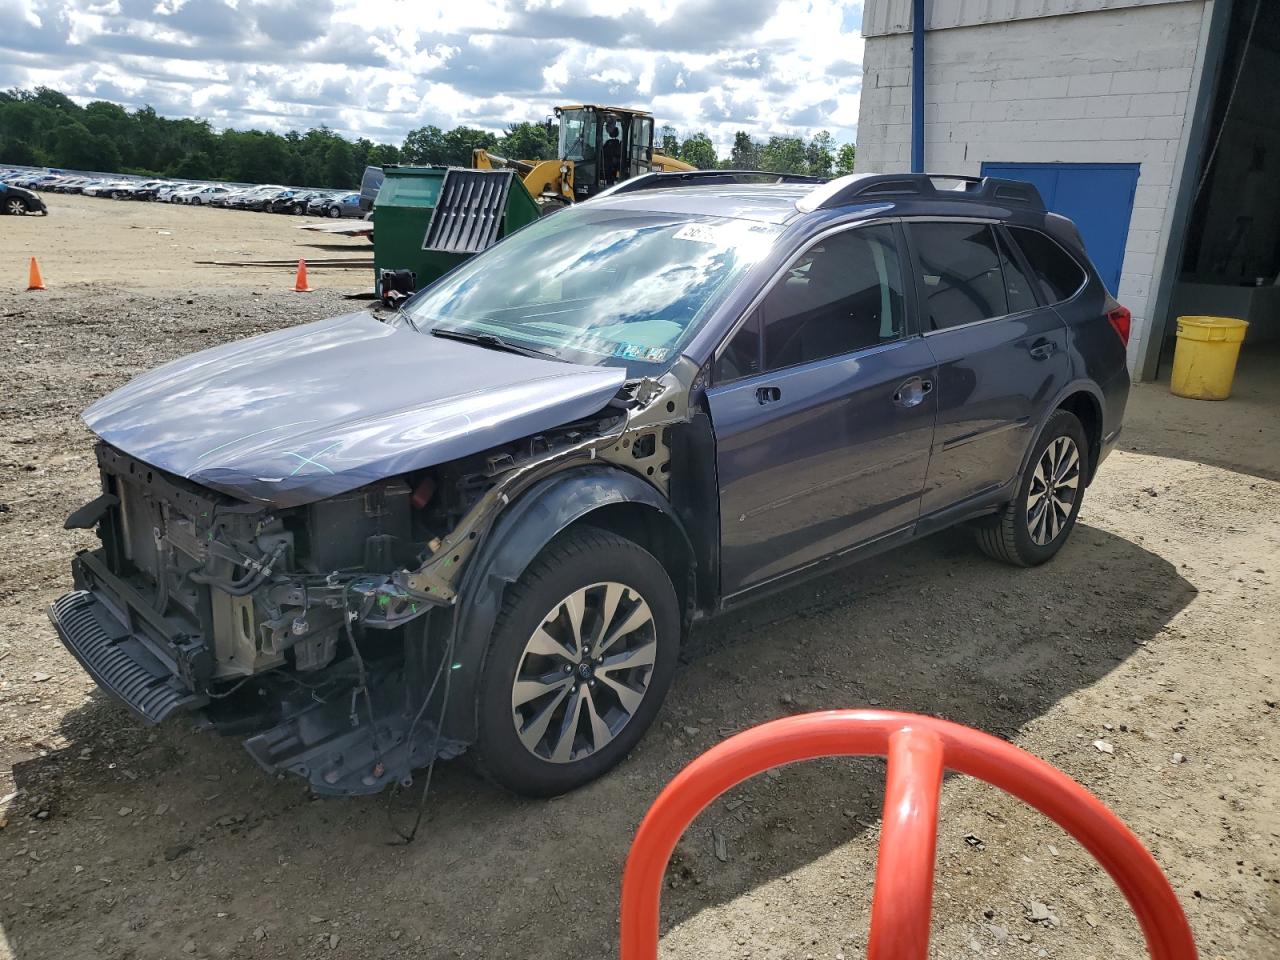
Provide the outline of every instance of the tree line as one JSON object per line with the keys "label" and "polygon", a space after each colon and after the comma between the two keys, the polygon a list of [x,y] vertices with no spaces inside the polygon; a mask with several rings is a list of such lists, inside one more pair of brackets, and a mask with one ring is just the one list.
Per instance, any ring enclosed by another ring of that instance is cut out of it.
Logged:
{"label": "tree line", "polygon": [[[282,134],[258,130],[215,130],[206,119],[160,117],[149,105],[131,111],[108,101],[94,101],[82,107],[60,92],[42,86],[33,90],[0,90],[0,164],[43,166],[202,180],[292,184],[343,189],[356,185],[365,166],[399,163],[469,166],[473,150],[480,147],[513,159],[551,159],[557,155],[557,135],[554,121],[513,123],[501,135],[464,125],[447,130],[431,124],[411,131],[400,145],[373,142],[366,138],[348,139],[325,127]],[[727,156],[719,157],[709,136],[701,130],[682,137],[674,127],[660,127],[655,149],[702,169],[758,169],[826,176],[852,172],[855,154],[853,144],[837,145],[830,133],[823,131],[808,140],[775,135],[762,142],[739,130]]]}

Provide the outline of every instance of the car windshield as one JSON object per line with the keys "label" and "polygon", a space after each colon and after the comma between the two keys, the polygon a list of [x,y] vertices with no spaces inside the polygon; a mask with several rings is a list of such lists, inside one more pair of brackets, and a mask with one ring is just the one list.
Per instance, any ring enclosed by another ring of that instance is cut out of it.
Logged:
{"label": "car windshield", "polygon": [[444,277],[405,304],[412,323],[423,332],[438,330],[490,337],[577,363],[626,367],[646,376],[667,365],[743,273],[765,253],[781,228],[748,220],[593,208],[588,203],[538,220]]}

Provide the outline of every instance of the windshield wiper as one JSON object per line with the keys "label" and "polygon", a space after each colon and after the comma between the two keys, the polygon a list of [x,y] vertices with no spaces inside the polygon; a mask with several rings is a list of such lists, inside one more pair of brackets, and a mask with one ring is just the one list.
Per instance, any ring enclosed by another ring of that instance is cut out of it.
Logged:
{"label": "windshield wiper", "polygon": [[535,358],[555,360],[561,362],[569,362],[552,353],[538,350],[534,348],[512,343],[494,334],[469,332],[440,327],[432,327],[429,332],[434,336],[471,343],[489,348]]}

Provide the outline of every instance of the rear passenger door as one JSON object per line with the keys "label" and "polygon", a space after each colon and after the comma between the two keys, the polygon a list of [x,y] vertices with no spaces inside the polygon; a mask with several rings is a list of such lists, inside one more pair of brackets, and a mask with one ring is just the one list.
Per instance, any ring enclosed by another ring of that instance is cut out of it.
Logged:
{"label": "rear passenger door", "polygon": [[906,271],[895,225],[878,224],[846,229],[817,239],[793,260],[718,352],[708,397],[716,438],[721,507],[721,572],[723,593],[730,596],[855,545],[914,525],[927,466],[934,421],[934,361],[922,338],[907,325]]}
{"label": "rear passenger door", "polygon": [[907,226],[918,288],[925,339],[937,364],[937,419],[932,456],[920,506],[923,517],[1000,487],[1016,476],[1044,409],[1070,379],[1070,367],[1065,324],[1052,308],[1041,304],[1021,259],[1001,227],[988,222],[954,221],[912,221]]}

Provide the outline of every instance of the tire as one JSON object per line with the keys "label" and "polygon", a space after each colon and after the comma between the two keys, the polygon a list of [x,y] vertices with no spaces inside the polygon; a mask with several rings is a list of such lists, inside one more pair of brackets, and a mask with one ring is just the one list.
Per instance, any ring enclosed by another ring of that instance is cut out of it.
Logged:
{"label": "tire", "polygon": [[327,209],[326,215],[331,218],[341,218],[341,209],[335,206]]}
{"label": "tire", "polygon": [[[668,574],[656,558],[634,542],[605,531],[585,526],[553,540],[508,590],[493,631],[479,681],[477,741],[471,752],[480,774],[513,792],[545,798],[569,792],[603,775],[628,755],[653,721],[668,690],[677,663],[681,624],[678,601]],[[580,596],[578,623],[595,644],[605,641],[610,624],[615,632],[609,646],[595,648],[585,663],[559,641],[573,644],[569,603]],[[613,599],[614,615],[606,625],[601,609]],[[522,675],[524,691],[516,692],[516,680]],[[641,625],[620,633],[637,620]]]}
{"label": "tire", "polygon": [[19,197],[11,197],[5,201],[4,209],[6,214],[15,215],[24,215],[27,211],[27,206],[25,201]]}
{"label": "tire", "polygon": [[[1078,418],[1068,411],[1058,410],[1051,415],[1033,449],[1013,500],[998,514],[981,522],[976,529],[979,548],[990,557],[1016,566],[1029,567],[1044,563],[1053,557],[1068,540],[1076,522],[1085,490],[1090,452],[1086,434]],[[1046,493],[1044,479],[1057,464],[1058,483]]]}
{"label": "tire", "polygon": [[202,205],[204,201],[198,197],[193,197],[186,201],[188,204],[197,206]]}

